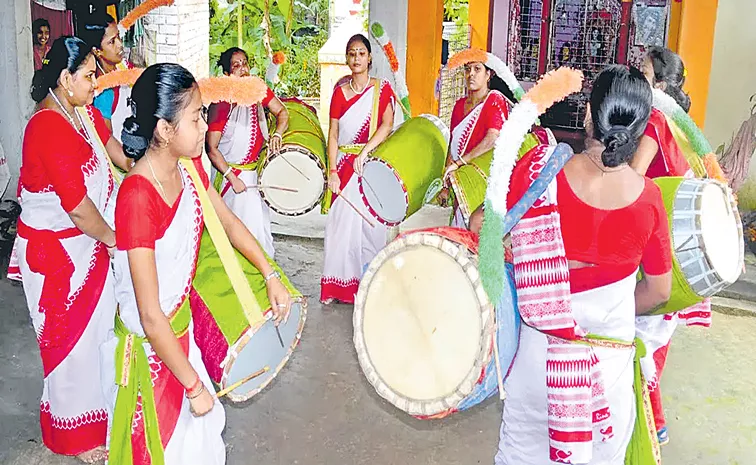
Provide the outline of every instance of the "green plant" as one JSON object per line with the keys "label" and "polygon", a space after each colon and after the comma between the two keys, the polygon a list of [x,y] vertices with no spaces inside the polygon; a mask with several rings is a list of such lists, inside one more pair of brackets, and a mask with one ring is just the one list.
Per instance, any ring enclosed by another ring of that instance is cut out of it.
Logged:
{"label": "green plant", "polygon": [[279,72],[280,82],[274,86],[274,91],[283,95],[303,97],[316,97],[319,93],[319,72],[317,53],[327,39],[329,0],[275,0],[237,0],[225,9],[219,7],[217,0],[211,0],[210,35],[210,59],[211,73],[217,75],[223,74],[217,63],[221,53],[227,49],[239,45],[239,39],[237,30],[238,8],[242,8],[242,48],[248,53],[251,73],[263,77],[270,62],[269,54],[265,42],[265,31],[264,27],[266,6],[270,17],[270,47],[273,52],[283,51],[288,59]]}
{"label": "green plant", "polygon": [[444,0],[444,21],[456,22],[455,23],[460,26],[468,25],[468,17],[469,7],[468,0]]}

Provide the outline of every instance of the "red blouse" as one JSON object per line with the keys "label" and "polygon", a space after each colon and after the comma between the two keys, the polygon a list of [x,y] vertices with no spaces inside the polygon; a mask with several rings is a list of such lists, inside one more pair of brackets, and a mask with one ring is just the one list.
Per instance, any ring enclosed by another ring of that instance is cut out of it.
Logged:
{"label": "red blouse", "polygon": [[[116,203],[115,220],[116,244],[119,250],[128,250],[136,248],[147,248],[154,249],[156,241],[164,236],[176,213],[182,194],[180,194],[172,206],[168,205],[148,179],[138,174],[126,176],[120,187]],[[201,157],[197,157],[192,160],[200,175],[202,182],[207,190],[209,184],[209,179],[202,165]]]}
{"label": "red blouse", "polygon": [[[670,237],[667,215],[662,200],[660,189],[649,179],[645,177],[645,186],[637,200],[623,208],[612,210],[599,209],[586,204],[574,193],[564,172],[557,174],[557,199],[566,258],[594,265],[570,270],[571,292],[580,292],[614,283],[630,275],[640,264],[648,275],[661,275],[671,270],[672,264]],[[536,150],[543,149],[540,145],[518,162],[513,173],[513,179],[528,179],[530,163]],[[521,182],[513,185],[508,198],[508,206],[512,208],[528,186]]]}
{"label": "red blouse", "polygon": [[[350,108],[358,101],[363,94],[355,95],[351,99],[347,100],[342,86],[338,86],[334,91],[331,101],[329,114],[331,119],[340,119],[346,112]],[[394,92],[391,86],[385,81],[380,81],[381,85],[379,100],[378,118],[377,127],[381,125],[383,121],[383,116],[388,106],[393,102],[394,96]],[[360,144],[364,144],[369,141],[369,137],[368,131],[361,131],[355,143]]]}
{"label": "red blouse", "polygon": [[654,108],[644,134],[657,142],[659,148],[656,155],[647,169],[646,176],[652,179],[659,177],[674,176],[684,176],[690,168],[690,166],[673,136],[664,114],[660,111]]}
{"label": "red blouse", "polygon": [[[64,116],[52,110],[44,109],[34,114],[26,126],[22,149],[22,166],[20,172],[20,185],[29,192],[38,192],[53,191],[59,197],[64,211],[70,212],[79,205],[87,194],[83,166],[89,162],[94,155],[93,149],[81,133],[76,130]],[[96,130],[101,140],[106,144],[111,135],[100,112],[91,105],[86,107],[93,119]]]}
{"label": "red blouse", "polygon": [[[468,142],[464,153],[459,155],[464,155],[468,153],[483,141],[489,129],[501,130],[504,122],[508,117],[512,105],[504,95],[497,91],[491,91],[485,102]],[[464,111],[466,97],[462,97],[456,102],[452,112],[450,130],[453,132],[467,115]]]}

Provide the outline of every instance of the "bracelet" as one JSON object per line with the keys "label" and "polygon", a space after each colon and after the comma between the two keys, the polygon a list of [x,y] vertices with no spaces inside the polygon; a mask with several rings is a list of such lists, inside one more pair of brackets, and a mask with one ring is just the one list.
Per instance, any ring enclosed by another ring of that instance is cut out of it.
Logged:
{"label": "bracelet", "polygon": [[201,381],[199,377],[200,376],[197,376],[195,381],[189,388],[185,388],[186,393],[189,393],[195,390],[200,383],[201,385]]}
{"label": "bracelet", "polygon": [[265,278],[265,283],[269,282],[271,279],[276,278],[280,280],[281,276],[280,275],[276,270],[272,270]]}
{"label": "bracelet", "polygon": [[200,387],[196,394],[192,396],[191,397],[187,391],[186,396],[186,398],[190,400],[192,400],[198,397],[203,393],[204,389],[205,389],[204,384],[200,384]]}
{"label": "bracelet", "polygon": [[282,135],[277,132],[276,132],[271,135],[271,138],[278,137],[276,138],[282,139]]}
{"label": "bracelet", "polygon": [[338,170],[334,169],[331,169],[330,172],[331,174],[338,173]]}
{"label": "bracelet", "polygon": [[223,173],[223,177],[226,178],[231,173],[232,169],[233,168],[229,165],[226,171]]}

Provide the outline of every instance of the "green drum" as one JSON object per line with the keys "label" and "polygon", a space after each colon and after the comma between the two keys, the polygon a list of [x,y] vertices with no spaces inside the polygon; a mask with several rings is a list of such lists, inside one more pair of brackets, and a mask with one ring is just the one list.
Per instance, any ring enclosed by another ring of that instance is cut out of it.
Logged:
{"label": "green drum", "polygon": [[744,260],[744,246],[742,225],[734,196],[726,185],[712,179],[688,179],[680,177],[662,177],[654,180],[661,190],[670,225],[673,261],[673,275],[671,297],[667,303],[651,313],[664,314],[679,311],[696,304],[714,295],[735,282],[743,272]]}
{"label": "green drum", "polygon": [[[190,304],[194,325],[194,337],[211,378],[222,390],[268,366],[267,371],[236,388],[227,395],[230,400],[236,402],[246,401],[264,389],[277,375],[289,359],[300,339],[306,318],[306,299],[296,290],[274,262],[268,257],[269,264],[281,274],[282,281],[292,296],[292,305],[288,320],[276,327],[271,319],[251,327],[242,309],[207,229],[202,236],[193,286],[190,295]],[[242,254],[236,251],[236,257],[239,261],[252,291],[263,312],[271,309],[264,277]]]}
{"label": "green drum", "polygon": [[[487,185],[487,180],[490,173],[490,166],[493,156],[493,149],[474,159],[468,164],[461,167],[452,172],[449,178],[455,197],[466,222],[469,222],[470,215],[484,202]],[[526,153],[539,144],[550,143],[531,132],[527,134],[524,142],[519,150],[518,159],[522,158]]]}
{"label": "green drum", "polygon": [[406,121],[379,146],[368,158],[364,166],[363,175],[357,181],[362,197],[370,212],[378,221],[388,226],[395,226],[414,213],[422,207],[425,195],[432,182],[443,174],[449,140],[449,131],[445,124],[436,116],[424,114]]}
{"label": "green drum", "polygon": [[[296,99],[282,100],[289,114],[288,129],[284,134],[282,148],[278,154],[267,157],[267,146],[261,155],[262,162],[259,166],[259,180],[261,196],[271,209],[282,215],[291,216],[304,215],[319,205],[326,189],[328,166],[326,143],[316,112],[313,108]],[[271,116],[269,120],[269,128],[275,128],[275,118]]]}

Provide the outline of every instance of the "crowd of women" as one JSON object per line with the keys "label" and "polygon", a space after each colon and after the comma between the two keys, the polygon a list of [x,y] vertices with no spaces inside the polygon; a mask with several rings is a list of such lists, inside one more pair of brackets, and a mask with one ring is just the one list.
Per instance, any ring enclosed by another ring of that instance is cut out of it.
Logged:
{"label": "crowd of women", "polygon": [[[89,464],[108,458],[113,463],[224,464],[224,415],[193,336],[194,325],[188,303],[207,207],[201,206],[206,194],[233,246],[260,271],[268,291],[259,304],[279,321],[287,316],[292,296],[269,260],[274,253],[268,208],[254,188],[262,145],[277,153],[289,120],[286,108],[269,88],[260,105],[214,104],[206,112],[195,77],[177,64],[157,64],[146,69],[136,83],[95,94],[96,78],[126,66],[116,21],[105,15],[85,26],[80,37],[61,37],[53,43],[35,76],[31,93],[38,106],[25,131],[20,182],[21,213],[16,251],[21,278],[45,371],[40,416],[44,444],[55,453],[77,456]],[[587,447],[594,450],[590,461],[572,461],[550,443],[545,366],[548,338],[536,328],[523,325],[519,353],[508,377],[497,464],[622,463],[635,424],[632,367],[635,335],[646,338],[659,443],[668,441],[657,384],[677,318],[635,319],[668,298],[671,284],[670,236],[660,191],[648,177],[688,174],[689,168],[663,120],[652,107],[652,85],[670,94],[687,109],[682,61],[669,50],[651,49],[642,71],[624,66],[609,66],[595,80],[586,117],[585,151],[572,158],[555,180],[550,207],[561,219],[558,240],[567,264],[570,294],[575,321],[588,332],[618,343],[596,345],[614,431],[597,433]],[[346,61],[352,73],[334,87],[327,140],[330,196],[320,301],[353,303],[364,267],[388,242],[384,226],[369,227],[361,214],[357,182],[368,154],[390,135],[397,119],[396,97],[388,81],[371,77],[371,44],[359,34],[347,42]],[[513,105],[497,75],[482,61],[464,63],[468,93],[454,107],[447,174],[491,149]],[[544,155],[543,143],[524,156],[514,169],[508,203],[515,203],[529,186],[528,170]],[[221,55],[220,64],[226,76],[249,77],[250,69],[244,50],[233,48]],[[465,219],[455,207],[454,226],[480,228],[481,210]],[[265,108],[276,117],[276,128],[268,137],[264,123]],[[207,176],[200,160],[205,148],[215,170]],[[644,278],[636,283],[638,266],[644,269]],[[43,31],[37,45],[47,47]]]}

